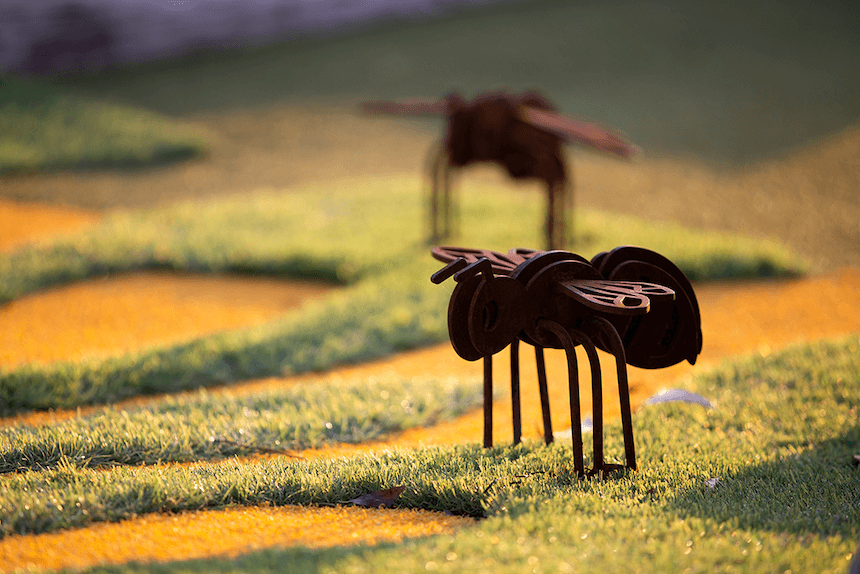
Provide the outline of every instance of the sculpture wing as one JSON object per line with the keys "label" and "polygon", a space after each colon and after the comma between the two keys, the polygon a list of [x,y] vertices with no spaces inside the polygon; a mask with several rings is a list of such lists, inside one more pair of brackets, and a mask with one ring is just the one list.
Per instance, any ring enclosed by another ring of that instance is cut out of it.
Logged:
{"label": "sculpture wing", "polygon": [[562,281],[558,288],[566,294],[589,308],[600,313],[608,313],[620,315],[638,315],[650,312],[651,300],[662,298],[670,300],[676,299],[674,291],[664,286],[646,282],[595,280],[580,280]]}
{"label": "sculpture wing", "polygon": [[361,108],[365,113],[396,115],[442,115],[447,114],[448,108],[448,101],[445,99],[419,99],[388,100],[379,100],[364,102],[361,104]]}
{"label": "sculpture wing", "polygon": [[563,116],[555,113],[526,106],[522,106],[520,115],[521,119],[526,122],[550,132],[570,142],[578,142],[603,151],[626,158],[636,155],[639,151],[638,147],[620,136],[597,125]]}

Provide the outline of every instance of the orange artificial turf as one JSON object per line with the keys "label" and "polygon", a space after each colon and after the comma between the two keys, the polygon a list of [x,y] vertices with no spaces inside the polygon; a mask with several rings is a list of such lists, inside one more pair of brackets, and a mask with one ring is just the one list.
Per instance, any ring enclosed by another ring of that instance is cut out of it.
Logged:
{"label": "orange artificial turf", "polygon": [[87,527],[37,535],[13,535],[0,541],[0,572],[34,569],[86,568],[98,565],[179,560],[212,557],[231,557],[266,548],[297,546],[315,548],[396,542],[409,538],[448,533],[455,529],[476,523],[474,519],[411,509],[375,509],[342,506],[336,507],[263,506],[259,507],[233,507],[221,510],[186,512],[174,514],[150,514],[116,523],[100,523]]}
{"label": "orange artificial turf", "polygon": [[102,216],[97,212],[86,209],[32,202],[17,202],[6,199],[0,198],[0,251],[6,251],[21,246],[26,243],[46,239],[61,233],[72,232],[98,221]]}
{"label": "orange artificial turf", "polygon": [[24,296],[0,308],[0,367],[14,367],[24,363],[80,359],[93,356],[101,357],[126,353],[150,346],[171,344],[218,331],[262,323],[299,306],[308,300],[322,296],[333,287],[318,282],[239,276],[207,276],[159,272],[141,272],[71,284]]}

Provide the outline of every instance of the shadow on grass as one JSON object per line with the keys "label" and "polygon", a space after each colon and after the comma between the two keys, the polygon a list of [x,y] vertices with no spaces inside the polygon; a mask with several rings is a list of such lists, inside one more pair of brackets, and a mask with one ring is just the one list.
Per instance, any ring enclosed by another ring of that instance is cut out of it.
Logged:
{"label": "shadow on grass", "polygon": [[391,542],[370,546],[357,546],[349,548],[338,547],[319,550],[299,547],[293,548],[275,548],[254,552],[231,559],[217,558],[209,558],[161,563],[137,564],[133,563],[116,566],[99,567],[87,570],[88,573],[119,573],[132,574],[145,572],[155,574],[174,574],[178,572],[186,573],[225,574],[239,572],[254,572],[260,574],[277,574],[285,572],[300,572],[310,574],[336,569],[337,564],[346,558],[358,556],[365,552],[376,552],[393,549],[397,546]]}
{"label": "shadow on grass", "polygon": [[680,516],[693,516],[729,523],[740,529],[761,529],[795,535],[844,536],[855,540],[860,532],[860,467],[855,462],[853,455],[860,453],[860,424],[838,437],[824,441],[792,455],[787,455],[776,460],[750,466],[733,476],[720,477],[716,486],[711,489],[689,491],[671,504]]}
{"label": "shadow on grass", "polygon": [[89,159],[80,159],[58,160],[50,163],[34,165],[22,164],[12,164],[0,166],[0,182],[5,178],[22,177],[35,175],[64,173],[69,174],[80,174],[112,172],[119,175],[148,172],[161,168],[173,167],[177,163],[197,159],[205,159],[210,152],[201,145],[158,146],[149,157],[135,157],[130,154],[115,158],[108,157]]}

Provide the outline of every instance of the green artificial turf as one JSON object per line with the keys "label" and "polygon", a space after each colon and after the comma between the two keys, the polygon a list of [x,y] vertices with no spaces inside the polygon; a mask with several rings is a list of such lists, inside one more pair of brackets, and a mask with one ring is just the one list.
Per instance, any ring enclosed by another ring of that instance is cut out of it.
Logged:
{"label": "green artificial turf", "polygon": [[[423,239],[420,181],[410,176],[353,180],[278,194],[271,193],[179,205],[154,210],[117,214],[94,228],[47,246],[34,246],[0,256],[0,300],[9,300],[60,283],[146,268],[161,268],[212,273],[239,272],[279,276],[310,277],[343,283],[345,287],[319,302],[265,324],[209,336],[167,348],[158,348],[101,360],[28,365],[0,371],[0,413],[108,402],[142,394],[183,390],[257,377],[305,372],[368,359],[447,340],[446,311],[453,280],[437,287],[428,278],[443,265],[433,260]],[[776,243],[583,210],[577,212],[577,252],[588,257],[619,245],[632,244],[650,248],[670,258],[693,280],[801,274],[805,263]],[[463,195],[462,232],[454,241],[460,245],[505,251],[514,247],[540,247],[541,210],[527,194],[475,186]],[[532,222],[528,225],[511,225],[512,221]]]}
{"label": "green artificial turf", "polygon": [[154,112],[73,94],[64,89],[0,74],[0,176],[21,173],[69,169],[142,166],[188,158],[204,153],[207,147],[205,133]]}
{"label": "green artificial turf", "polygon": [[385,434],[416,426],[425,426],[459,415],[482,404],[480,381],[446,381],[411,379],[362,381],[339,384],[324,382],[237,396],[201,392],[168,399],[139,410],[108,410],[102,414],[53,425],[0,428],[0,473],[46,469],[69,463],[83,467],[97,467],[118,464],[146,464],[214,459],[269,450],[294,451],[338,443],[357,443],[377,439]]}
{"label": "green artificial turf", "polygon": [[[45,532],[144,513],[243,504],[340,504],[372,490],[404,484],[400,506],[459,512],[485,519],[452,535],[378,546],[323,550],[273,549],[233,558],[93,568],[91,572],[601,572],[846,572],[860,536],[860,471],[852,459],[860,450],[860,353],[856,337],[733,362],[693,378],[688,387],[715,402],[713,411],[686,404],[650,405],[633,415],[640,470],[603,479],[578,480],[571,474],[570,443],[482,449],[477,445],[411,450],[330,461],[224,462],[193,467],[119,466],[108,471],[81,468],[98,460],[92,453],[42,461],[51,469],[0,475],[0,533]],[[857,43],[846,3],[590,3],[543,0],[410,25],[392,24],[329,41],[311,40],[234,54],[202,57],[58,82],[100,98],[106,95],[164,113],[184,115],[287,101],[442,95],[454,87],[468,94],[491,87],[542,88],[565,112],[616,126],[643,147],[744,165],[840,129],[857,119]],[[277,196],[256,196],[115,217],[96,230],[51,248],[26,250],[0,258],[0,297],[4,302],[46,287],[114,272],[156,267],[213,272],[231,271],[321,278],[346,285],[329,299],[271,324],[99,362],[28,366],[0,373],[3,412],[110,401],[143,393],[193,388],[260,375],[318,369],[446,339],[444,312],[451,286],[430,286],[427,276],[440,265],[428,259],[414,179],[309,190],[292,203]],[[699,279],[799,273],[805,266],[781,248],[756,240],[708,234],[580,209],[575,229],[582,235],[573,250],[586,256],[627,242],[653,248]],[[466,188],[460,244],[479,247],[540,246],[538,208],[511,195],[496,213]],[[44,154],[48,135],[35,142],[0,137],[0,157],[19,170]],[[73,428],[80,446],[96,442],[98,419],[83,419]],[[52,426],[36,429],[44,452],[58,452],[64,438]],[[607,456],[618,461],[623,451],[617,422],[607,427]],[[169,452],[188,429],[180,416],[159,448]],[[222,428],[242,429],[246,414],[231,411]],[[132,449],[107,431],[116,459]],[[204,450],[187,449],[187,458],[208,456]],[[521,216],[535,225],[510,225]],[[401,190],[416,197],[401,203]]]}
{"label": "green artificial turf", "polygon": [[[146,566],[118,566],[91,571],[242,572],[358,572],[438,570],[452,572],[605,572],[618,567],[640,572],[844,572],[860,535],[860,471],[852,455],[860,453],[860,339],[856,336],[834,341],[803,344],[768,356],[754,355],[694,376],[688,388],[713,400],[715,409],[680,402],[647,406],[633,416],[640,470],[587,479],[574,476],[569,445],[565,440],[550,446],[532,444],[483,450],[476,444],[362,455],[350,459],[303,461],[279,459],[247,464],[229,462],[188,467],[119,467],[106,472],[78,468],[70,459],[54,470],[0,476],[0,520],[4,534],[47,531],[148,512],[220,507],[232,504],[341,504],[361,494],[398,485],[407,486],[397,505],[448,511],[486,517],[480,523],[451,535],[370,548],[322,550],[273,549],[230,560],[201,560]],[[624,458],[619,423],[607,426],[607,460]]]}

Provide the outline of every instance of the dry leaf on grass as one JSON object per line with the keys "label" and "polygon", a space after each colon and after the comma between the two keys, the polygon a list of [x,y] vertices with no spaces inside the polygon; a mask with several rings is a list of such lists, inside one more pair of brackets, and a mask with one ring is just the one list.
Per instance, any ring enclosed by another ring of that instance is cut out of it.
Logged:
{"label": "dry leaf on grass", "polygon": [[371,507],[375,508],[382,507],[389,507],[393,506],[395,501],[402,493],[406,487],[402,486],[395,487],[362,495],[348,501],[360,506]]}

